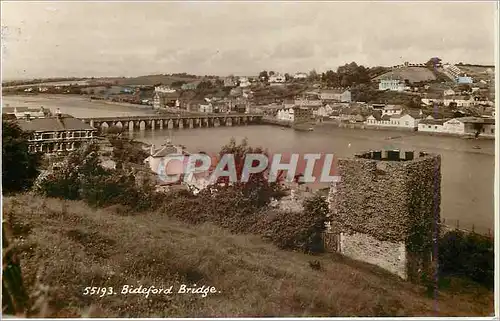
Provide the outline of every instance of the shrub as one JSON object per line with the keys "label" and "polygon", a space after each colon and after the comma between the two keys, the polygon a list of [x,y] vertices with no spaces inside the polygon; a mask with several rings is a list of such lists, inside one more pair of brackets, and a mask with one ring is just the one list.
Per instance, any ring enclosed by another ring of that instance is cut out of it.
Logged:
{"label": "shrub", "polygon": [[83,147],[70,155],[60,169],[41,178],[37,185],[37,191],[41,194],[46,196],[74,200],[82,199],[91,205],[100,207],[119,204],[124,205],[139,211],[149,209],[157,205],[158,201],[152,182],[146,178],[139,184],[136,175],[122,170],[110,170],[103,168],[100,164],[98,153],[98,146],[94,143]]}
{"label": "shrub", "polygon": [[300,212],[298,211],[271,211],[267,216],[260,224],[262,230],[264,230],[264,236],[275,244],[281,249],[298,250],[310,253],[318,253],[324,251],[322,236],[325,227],[326,215],[328,211],[328,205],[325,199],[321,196],[317,194],[312,197],[304,201],[304,210]]}
{"label": "shrub", "polygon": [[39,168],[41,161],[41,155],[28,153],[28,145],[29,133],[23,132],[21,128],[14,122],[10,121],[2,121],[2,182],[3,192],[17,192],[30,189],[39,173]]}
{"label": "shrub", "polygon": [[467,277],[479,283],[488,287],[493,287],[494,277],[494,255],[493,240],[475,233],[466,233],[459,231],[450,231],[440,238],[439,243],[439,266],[440,272],[444,275],[457,275]]}

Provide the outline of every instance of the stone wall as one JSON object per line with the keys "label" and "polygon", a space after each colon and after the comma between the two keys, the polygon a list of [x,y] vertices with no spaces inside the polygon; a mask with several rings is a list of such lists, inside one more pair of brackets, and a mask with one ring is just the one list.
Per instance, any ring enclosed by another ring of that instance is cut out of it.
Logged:
{"label": "stone wall", "polygon": [[406,266],[407,262],[406,253],[406,245],[402,242],[398,242],[380,241],[370,235],[358,233],[352,234],[351,235],[342,233],[340,239],[340,248],[342,254],[356,260],[364,261],[368,263],[373,264],[385,269],[390,272],[395,274],[404,279],[407,279],[407,271]]}
{"label": "stone wall", "polygon": [[[359,157],[348,159],[339,159],[337,163],[341,181],[332,186],[329,197],[331,208],[330,220],[331,232],[344,234],[344,248],[348,248],[346,255],[375,264],[401,275],[414,279],[417,272],[430,267],[430,261],[433,245],[436,239],[437,226],[440,219],[440,188],[441,176],[440,167],[441,161],[440,156],[423,154],[419,155],[410,154],[403,156],[396,152],[395,160],[389,160],[384,152],[374,157],[374,153],[365,153]],[[400,266],[401,262],[395,264],[394,254],[401,244],[405,244],[406,250],[405,257],[408,273],[401,273]],[[385,257],[383,251],[378,251],[381,247],[387,249]],[[359,235],[354,238],[347,235]]]}

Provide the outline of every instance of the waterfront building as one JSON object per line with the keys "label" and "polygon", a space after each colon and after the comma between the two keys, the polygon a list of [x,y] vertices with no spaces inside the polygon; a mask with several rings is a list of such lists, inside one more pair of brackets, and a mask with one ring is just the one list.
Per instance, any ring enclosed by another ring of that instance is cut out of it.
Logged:
{"label": "waterfront building", "polygon": [[12,115],[17,119],[25,119],[29,114],[30,118],[30,119],[39,118],[49,117],[51,116],[51,112],[49,109],[45,109],[43,106],[39,108],[41,109],[31,109],[27,107],[3,107],[2,110],[2,114],[7,115]]}
{"label": "waterfront building", "polygon": [[409,114],[402,114],[398,115],[391,115],[393,116],[385,115],[380,117],[373,115],[368,116],[365,122],[365,125],[370,126],[384,127],[401,128],[406,129],[417,130],[418,124],[420,120],[416,118]]}
{"label": "waterfront building", "polygon": [[290,109],[279,109],[276,116],[276,119],[282,121],[286,121],[293,122],[294,120],[294,109],[292,108],[288,108]]}
{"label": "waterfront building", "polygon": [[96,139],[97,130],[89,125],[80,120],[69,115],[64,115],[59,112],[57,112],[55,117],[36,118],[32,119],[29,114],[23,119],[16,120],[22,130],[31,133],[29,140],[29,151],[34,152],[51,153],[71,151],[76,149],[84,143],[90,142]]}

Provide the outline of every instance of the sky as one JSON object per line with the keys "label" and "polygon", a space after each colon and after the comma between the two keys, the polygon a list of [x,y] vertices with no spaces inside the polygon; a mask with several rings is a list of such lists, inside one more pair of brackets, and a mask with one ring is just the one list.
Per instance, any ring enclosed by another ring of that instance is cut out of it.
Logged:
{"label": "sky", "polygon": [[313,69],[322,72],[353,61],[366,66],[391,66],[407,62],[422,63],[435,56],[452,63],[494,64],[495,28],[496,5],[494,1],[484,2],[248,2],[241,1],[225,2],[2,2],[2,76],[4,80],[24,78],[133,76],[184,72],[199,75],[254,75],[263,70],[271,70],[283,73],[307,72]]}

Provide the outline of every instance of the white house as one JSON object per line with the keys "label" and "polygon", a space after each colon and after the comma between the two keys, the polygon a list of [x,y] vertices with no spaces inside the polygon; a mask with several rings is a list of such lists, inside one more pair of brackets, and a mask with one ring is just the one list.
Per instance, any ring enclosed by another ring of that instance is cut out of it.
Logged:
{"label": "white house", "polygon": [[165,85],[155,86],[155,92],[158,93],[172,93],[176,92],[176,90],[171,88],[168,86]]}
{"label": "white house", "polygon": [[[43,118],[50,117],[52,112],[48,109],[44,109],[44,107],[43,106],[38,109],[32,109],[25,107],[11,107],[5,106],[7,107],[2,107],[2,114],[12,114],[18,119],[24,119],[28,118],[32,119],[37,118]],[[57,112],[60,113],[58,108]]]}
{"label": "white house", "polygon": [[421,132],[444,133],[444,123],[448,121],[448,119],[429,119],[429,117],[419,122],[418,127],[418,131]]}
{"label": "white house", "polygon": [[322,106],[321,105],[318,109],[314,110],[313,111],[313,115],[320,117],[327,117],[328,115],[326,108]]}
{"label": "white house", "polygon": [[294,120],[294,109],[293,108],[289,108],[289,109],[279,109],[276,116],[277,120],[284,121],[288,121],[293,122]]}
{"label": "white house", "polygon": [[456,94],[454,90],[452,89],[447,89],[443,91],[443,95],[446,96],[454,96]]}
{"label": "white house", "polygon": [[276,74],[269,77],[269,83],[274,84],[272,83],[279,84],[285,83],[286,79],[285,76],[284,76],[280,74]]}
{"label": "white house", "polygon": [[431,106],[435,104],[442,104],[443,102],[443,100],[442,99],[428,98],[421,98],[421,103],[426,106]]}
{"label": "white house", "polygon": [[402,81],[398,80],[395,80],[390,79],[386,80],[380,80],[379,86],[379,90],[382,91],[388,90],[392,91],[396,91],[401,92],[405,90],[405,85]]}
{"label": "white house", "polygon": [[447,121],[443,123],[443,132],[451,134],[456,134],[461,135],[465,134],[465,123],[458,118],[454,118]]}
{"label": "white house", "polygon": [[251,84],[248,78],[246,77],[241,77],[239,78],[240,86],[240,87],[245,88],[250,86]]}
{"label": "white house", "polygon": [[365,125],[370,126],[376,126],[391,127],[411,129],[415,130],[418,126],[420,120],[415,118],[408,114],[402,115],[395,115],[391,116],[385,115],[380,118],[374,117],[376,116],[371,115],[365,120]]}
{"label": "white house", "polygon": [[295,74],[293,78],[296,79],[307,79],[308,77],[309,76],[305,73],[303,73],[299,72]]}
{"label": "white house", "polygon": [[458,107],[469,107],[473,105],[474,105],[474,101],[473,97],[469,96],[449,96],[451,97],[446,97],[443,102],[445,106],[449,106],[450,104],[454,104]]}
{"label": "white house", "polygon": [[389,116],[399,115],[402,113],[403,109],[401,106],[397,105],[386,105],[382,110],[382,116],[388,115]]}
{"label": "white house", "polygon": [[206,104],[200,104],[199,107],[199,112],[204,113],[213,113],[213,105],[210,103]]}

